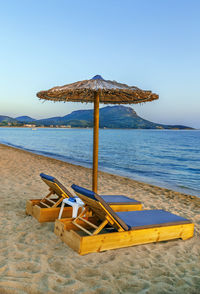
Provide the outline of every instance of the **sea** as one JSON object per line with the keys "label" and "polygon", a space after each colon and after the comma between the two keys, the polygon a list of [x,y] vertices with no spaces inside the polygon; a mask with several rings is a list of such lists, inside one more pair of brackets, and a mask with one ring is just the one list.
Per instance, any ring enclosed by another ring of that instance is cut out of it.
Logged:
{"label": "sea", "polygon": [[[181,192],[200,197],[200,130],[146,130],[142,129],[138,130],[130,129],[99,129],[99,170],[126,177]],[[18,148],[42,155],[58,159],[67,162],[87,167],[92,167],[93,129],[39,128],[35,129],[27,128],[8,128],[0,127],[0,143]]]}

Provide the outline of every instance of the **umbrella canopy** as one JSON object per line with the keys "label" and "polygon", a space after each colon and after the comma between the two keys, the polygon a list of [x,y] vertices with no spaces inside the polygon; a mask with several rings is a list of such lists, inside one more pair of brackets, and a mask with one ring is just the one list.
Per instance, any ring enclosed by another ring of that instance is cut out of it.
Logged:
{"label": "umbrella canopy", "polygon": [[46,91],[41,91],[36,94],[40,99],[56,101],[73,102],[81,102],[83,103],[94,102],[94,124],[93,147],[93,191],[97,193],[97,182],[98,160],[98,140],[99,118],[99,103],[110,104],[132,104],[143,103],[155,100],[160,97],[156,94],[155,94],[150,91],[142,90],[134,86],[128,86],[128,85],[119,83],[115,81],[104,80],[100,75],[96,75],[96,76],[89,80],[80,81],[62,86],[52,88]]}
{"label": "umbrella canopy", "polygon": [[134,86],[127,86],[129,85],[119,83],[115,81],[104,80],[100,75],[96,75],[96,76],[89,80],[80,81],[62,86],[52,88],[46,91],[41,91],[36,95],[42,99],[57,101],[83,102],[94,102],[94,93],[99,91],[100,95],[100,103],[109,104],[133,104],[150,101],[158,99],[158,95],[155,94],[150,91],[144,91]]}

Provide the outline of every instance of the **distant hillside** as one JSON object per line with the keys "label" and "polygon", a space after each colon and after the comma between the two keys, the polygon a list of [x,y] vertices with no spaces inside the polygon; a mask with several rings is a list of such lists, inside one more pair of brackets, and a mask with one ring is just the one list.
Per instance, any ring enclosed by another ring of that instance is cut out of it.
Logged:
{"label": "distant hillside", "polygon": [[[106,106],[108,107],[101,108],[99,116],[100,122],[100,128],[122,128],[145,129],[191,129],[190,127],[179,125],[167,125],[154,123],[144,119],[138,116],[136,112],[130,107],[120,106]],[[56,117],[45,119],[38,120],[37,123],[45,125],[69,125],[73,127],[93,127],[93,110],[79,110],[71,113],[63,117]]]}
{"label": "distant hillside", "polygon": [[[154,123],[144,119],[137,115],[137,114],[131,107],[119,106],[106,106],[108,107],[101,108],[99,116],[100,121],[100,128],[114,128],[147,129],[193,129],[187,126],[179,125],[167,125]],[[40,125],[48,126],[53,125],[59,126],[62,125],[74,127],[93,127],[93,110],[80,110],[72,112],[72,113],[62,117],[55,117],[37,120],[27,116],[22,116],[15,119],[22,123],[33,123],[39,126]],[[8,117],[6,118],[13,119]]]}
{"label": "distant hillside", "polygon": [[17,121],[17,120],[8,116],[4,116],[0,115],[0,123],[5,122],[12,122],[10,123],[15,122]]}
{"label": "distant hillside", "polygon": [[19,116],[21,117],[16,117],[15,119],[20,122],[27,123],[33,122],[37,120],[35,119],[34,119],[28,116]]}

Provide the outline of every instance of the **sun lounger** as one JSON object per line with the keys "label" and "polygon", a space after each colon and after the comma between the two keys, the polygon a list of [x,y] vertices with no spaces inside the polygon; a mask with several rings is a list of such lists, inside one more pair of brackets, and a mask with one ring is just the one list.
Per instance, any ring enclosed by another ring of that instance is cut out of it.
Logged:
{"label": "sun lounger", "polygon": [[[26,213],[33,216],[40,222],[49,222],[61,217],[66,218],[71,218],[74,210],[74,215],[82,211],[81,205],[81,201],[77,201],[74,203],[73,199],[77,199],[77,195],[71,189],[71,191],[64,186],[54,177],[41,173],[40,175],[42,180],[48,185],[49,189],[49,193],[42,199],[36,199],[28,200],[26,206]],[[111,206],[113,210],[118,211],[122,211],[141,210],[142,206],[141,202],[135,200],[123,195],[103,195],[102,197],[107,204]],[[65,203],[68,205],[64,207]],[[62,201],[63,203],[61,207]]]}
{"label": "sun lounger", "polygon": [[[49,192],[44,198],[40,199],[36,199],[28,200],[26,204],[26,213],[33,216],[40,222],[46,222],[55,221],[56,218],[58,218],[61,206],[62,201],[65,199],[73,199],[78,196],[72,191],[74,190],[71,191],[64,186],[54,177],[41,173],[40,176],[41,178],[49,188]],[[68,206],[63,209],[63,217],[71,217],[72,215],[72,207]],[[83,211],[80,208],[79,212]]]}
{"label": "sun lounger", "polygon": [[[77,197],[73,192],[73,194],[54,177],[41,173],[40,176],[43,181],[49,186],[50,193],[46,196],[40,201],[41,204],[46,206],[47,207],[56,207],[61,203],[64,198],[72,198]],[[55,195],[57,196],[57,200],[55,201],[54,199],[53,202],[50,198],[51,195]]]}
{"label": "sun lounger", "polygon": [[[81,200],[86,204],[85,209],[75,220],[56,220],[54,232],[68,245],[82,255],[92,252],[104,251],[109,249],[113,249],[148,243],[168,240],[180,238],[184,240],[193,237],[194,225],[191,221],[187,219],[163,210],[144,210],[136,211],[116,212],[104,201],[103,197],[76,185],[72,185],[72,187]],[[94,217],[87,217],[87,213],[92,209]]]}

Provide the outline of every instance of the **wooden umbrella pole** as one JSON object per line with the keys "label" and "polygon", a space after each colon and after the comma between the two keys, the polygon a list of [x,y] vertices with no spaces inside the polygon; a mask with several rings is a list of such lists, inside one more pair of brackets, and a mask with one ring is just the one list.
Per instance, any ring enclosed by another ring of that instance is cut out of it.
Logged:
{"label": "wooden umbrella pole", "polygon": [[98,150],[99,132],[99,92],[95,92],[94,97],[94,117],[93,136],[93,173],[92,190],[96,193],[97,193],[97,189],[98,173]]}

